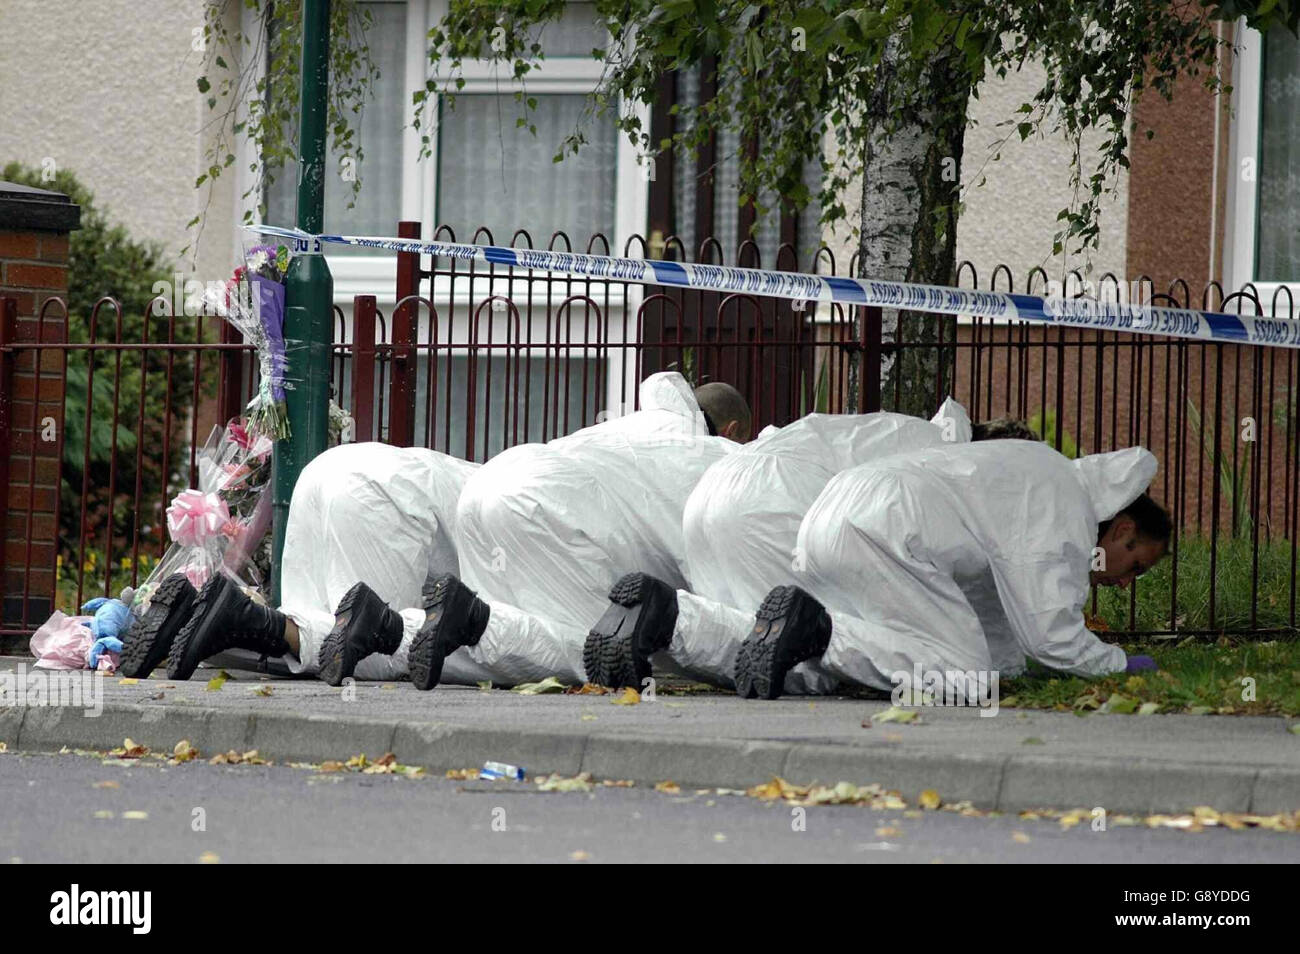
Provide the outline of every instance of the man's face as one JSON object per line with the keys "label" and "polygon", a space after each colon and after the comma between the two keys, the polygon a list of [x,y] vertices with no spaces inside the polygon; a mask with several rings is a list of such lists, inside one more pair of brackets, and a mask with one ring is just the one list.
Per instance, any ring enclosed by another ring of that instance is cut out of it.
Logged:
{"label": "man's face", "polygon": [[1090,572],[1090,582],[1094,585],[1126,587],[1136,578],[1148,570],[1165,555],[1165,545],[1140,536],[1132,519],[1122,515],[1113,521],[1098,543],[1104,554],[1104,568]]}

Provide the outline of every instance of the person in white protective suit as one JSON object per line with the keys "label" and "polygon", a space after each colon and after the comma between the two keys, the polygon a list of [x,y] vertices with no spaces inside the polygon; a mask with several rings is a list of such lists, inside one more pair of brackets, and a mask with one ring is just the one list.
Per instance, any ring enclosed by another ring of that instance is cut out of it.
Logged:
{"label": "person in white protective suit", "polygon": [[[689,589],[675,589],[643,569],[619,580],[609,606],[589,635],[588,655],[597,661],[587,676],[601,685],[640,687],[655,665],[730,688],[734,680],[736,656],[753,623],[753,609],[773,587],[798,576],[804,562],[796,546],[800,521],[830,479],[837,473],[872,459],[945,443],[1002,437],[1037,438],[1023,423],[1004,419],[972,425],[963,406],[949,397],[930,421],[890,412],[849,415],[810,414],[780,429],[769,428],[749,445],[710,467],[688,499],[683,518]],[[788,692],[829,692],[839,680],[810,662],[797,667],[785,678]]]}
{"label": "person in white protective suit", "polygon": [[[151,660],[150,670],[167,656],[169,678],[188,678],[201,661],[231,648],[246,649],[283,659],[293,673],[318,671],[324,643],[336,628],[363,627],[377,649],[355,673],[365,679],[396,679],[406,674],[406,652],[425,619],[421,596],[439,576],[458,570],[452,532],[456,502],[466,480],[480,465],[422,448],[400,448],[378,442],[341,445],[316,456],[302,471],[292,496],[282,560],[282,601],[278,610],[258,605],[220,573],[208,581],[180,615],[180,599],[158,601],[128,635],[140,658]],[[164,583],[159,594],[190,585],[180,575]],[[384,613],[388,605],[416,608]]]}
{"label": "person in white protective suit", "polygon": [[[583,644],[593,608],[602,605],[617,567],[646,563],[671,579],[682,580],[681,508],[702,471],[748,438],[751,415],[741,395],[730,386],[714,382],[693,391],[679,373],[665,372],[650,376],[640,386],[640,409],[547,443],[519,445],[498,455],[467,479],[457,507],[454,537],[461,575],[449,573],[438,579],[424,603],[425,620],[409,650],[410,676],[417,689],[431,689],[440,682],[513,684],[553,676],[570,683],[585,682]],[[326,649],[322,678],[344,679],[370,647],[342,637]],[[335,651],[342,661],[331,669],[330,658]]]}
{"label": "person in white protective suit", "polygon": [[[1069,460],[1044,444],[1011,440],[951,444],[887,458],[843,472],[830,481],[802,521],[797,543],[806,561],[807,589],[793,585],[777,586],[765,597],[737,660],[737,694],[775,699],[791,667],[811,658],[845,681],[881,690],[894,688],[898,674],[925,671],[964,676],[944,691],[961,695],[972,673],[1022,671],[1026,657],[1066,674],[1093,676],[1155,667],[1148,657],[1131,657],[1086,629],[1082,610],[1092,584],[1126,586],[1164,556],[1172,529],[1168,514],[1144,493],[1157,469],[1154,455],[1140,447]],[[962,588],[984,577],[992,582],[1002,623],[989,626]]]}

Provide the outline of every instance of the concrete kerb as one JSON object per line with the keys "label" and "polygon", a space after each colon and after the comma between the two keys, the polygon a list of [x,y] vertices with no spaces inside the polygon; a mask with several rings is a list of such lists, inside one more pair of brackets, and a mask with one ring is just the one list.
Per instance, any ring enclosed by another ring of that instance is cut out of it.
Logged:
{"label": "concrete kerb", "polygon": [[1181,812],[1203,804],[1220,810],[1268,814],[1295,810],[1300,801],[1300,770],[1282,768],[1252,769],[1217,763],[1154,762],[1149,760],[920,753],[833,745],[728,739],[672,739],[655,736],[554,730],[533,731],[430,722],[361,719],[320,714],[244,713],[201,707],[113,705],[94,719],[73,708],[0,709],[0,739],[12,750],[56,751],[63,747],[104,750],[120,747],[126,738],[166,753],[181,739],[188,739],[207,757],[223,751],[257,749],[263,757],[279,761],[317,762],[364,753],[373,759],[391,750],[403,764],[422,766],[432,773],[481,765],[486,758],[525,766],[531,774],[591,772],[596,779],[628,779],[644,785],[671,779],[684,787],[745,788],[779,775],[795,783],[877,783],[914,803],[922,790],[935,789],[946,802],[968,801],[979,808],[1009,811],[1103,807],[1111,813]]}

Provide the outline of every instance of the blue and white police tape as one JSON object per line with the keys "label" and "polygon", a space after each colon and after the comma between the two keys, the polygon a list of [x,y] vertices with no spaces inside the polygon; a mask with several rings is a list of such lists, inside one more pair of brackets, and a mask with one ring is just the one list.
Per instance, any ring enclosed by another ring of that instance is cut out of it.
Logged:
{"label": "blue and white police tape", "polygon": [[295,252],[315,252],[325,243],[431,255],[498,266],[549,271],[590,278],[809,301],[867,306],[1010,321],[1030,321],[1091,330],[1143,333],[1237,344],[1258,344],[1300,349],[1300,320],[1083,299],[972,290],[931,285],[656,260],[634,259],[574,253],[395,238],[319,235],[267,225],[245,226],[247,230],[290,240]]}

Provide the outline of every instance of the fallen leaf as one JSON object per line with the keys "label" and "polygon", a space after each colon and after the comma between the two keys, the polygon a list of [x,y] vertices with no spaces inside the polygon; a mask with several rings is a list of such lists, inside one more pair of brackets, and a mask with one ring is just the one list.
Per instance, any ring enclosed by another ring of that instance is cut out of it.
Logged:
{"label": "fallen leaf", "polygon": [[1075,810],[1062,815],[1059,821],[1063,830],[1067,830],[1078,824],[1082,821],[1091,817],[1091,813],[1085,810]]}
{"label": "fallen leaf", "polygon": [[605,695],[609,694],[611,690],[607,687],[585,682],[581,687],[569,687],[565,689],[565,694],[580,695]]}
{"label": "fallen leaf", "polygon": [[880,838],[886,838],[898,836],[902,834],[901,830],[892,826],[886,826],[875,829],[875,835]]}
{"label": "fallen leaf", "polygon": [[445,778],[456,780],[472,780],[478,778],[481,770],[477,768],[470,768],[468,769],[450,769],[445,772]]}
{"label": "fallen leaf", "polygon": [[634,687],[624,687],[622,691],[618,696],[611,700],[611,704],[629,706],[639,704],[641,700],[640,693]]}
{"label": "fallen leaf", "polygon": [[1159,703],[1153,702],[1146,702],[1141,705],[1136,713],[1139,715],[1149,715],[1157,713],[1161,707]]}
{"label": "fallen leaf", "polygon": [[381,690],[393,690],[397,687],[393,684],[382,684],[380,687]]}
{"label": "fallen leaf", "polygon": [[1012,839],[1016,842],[1022,844],[1028,844],[1031,840],[1030,836],[1021,831],[1016,831],[1012,833]]}
{"label": "fallen leaf", "polygon": [[628,788],[636,786],[634,780],[608,780],[603,780],[601,784],[606,787],[619,787]]}
{"label": "fallen leaf", "polygon": [[515,686],[510,691],[525,695],[561,693],[565,691],[565,685],[553,676],[536,683],[526,683]]}
{"label": "fallen leaf", "polygon": [[206,686],[206,691],[217,691],[221,690],[224,684],[229,678],[225,671],[221,670],[218,674],[209,679]]}
{"label": "fallen leaf", "polygon": [[680,794],[681,789],[679,784],[670,780],[666,780],[655,783],[654,791],[667,794]]}
{"label": "fallen leaf", "polygon": [[200,864],[216,864],[220,863],[220,859],[218,855],[211,851],[205,851],[200,855],[198,860]]}
{"label": "fallen leaf", "polygon": [[231,750],[225,753],[220,753],[209,760],[209,764],[217,765],[224,764],[253,764],[262,765],[271,764],[266,760],[261,758],[258,750],[251,750],[241,753]]}
{"label": "fallen leaf", "polygon": [[273,694],[272,686],[262,685],[253,689],[253,694],[264,697],[269,697]]}
{"label": "fallen leaf", "polygon": [[190,761],[199,757],[200,753],[189,741],[183,739],[176,744],[173,750],[172,759],[172,763],[181,763]]}
{"label": "fallen leaf", "polygon": [[586,851],[578,850],[577,851],[571,852],[569,856],[571,861],[580,862],[586,862],[590,857]]}
{"label": "fallen leaf", "polygon": [[926,789],[921,792],[917,802],[923,809],[932,810],[937,809],[941,803],[941,799],[939,794],[936,790],[930,789]]}
{"label": "fallen leaf", "polygon": [[126,820],[147,820],[149,816],[147,812],[138,810],[129,810],[123,812],[121,817]]}
{"label": "fallen leaf", "polygon": [[109,810],[98,810],[93,813],[93,817],[97,819],[110,819],[114,818],[114,813]]}
{"label": "fallen leaf", "polygon": [[493,686],[491,680],[477,681],[477,686],[480,691],[490,692]]}
{"label": "fallen leaf", "polygon": [[596,715],[588,713],[583,713],[580,717],[582,721],[595,721],[599,718]]}
{"label": "fallen leaf", "polygon": [[121,748],[112,750],[111,754],[123,759],[138,759],[148,754],[149,750],[146,746],[136,743],[131,738],[126,738]]}
{"label": "fallen leaf", "polygon": [[724,833],[718,832],[712,836],[713,841],[717,843],[723,843],[727,841],[727,837]]}
{"label": "fallen leaf", "polygon": [[1120,714],[1132,714],[1138,709],[1138,703],[1136,699],[1127,697],[1117,692],[1111,695],[1098,711]]}
{"label": "fallen leaf", "polygon": [[119,685],[126,686],[136,685],[139,683],[139,679],[135,678],[122,677],[118,682]]}
{"label": "fallen leaf", "polygon": [[321,763],[318,770],[323,773],[342,772],[345,768],[345,764],[334,760],[330,760]]}
{"label": "fallen leaf", "polygon": [[1041,738],[1035,737],[1028,737],[1023,739],[1021,744],[1028,745],[1043,745],[1046,743]]}
{"label": "fallen leaf", "polygon": [[117,781],[109,780],[105,780],[94,783],[93,787],[97,789],[119,789],[120,785]]}
{"label": "fallen leaf", "polygon": [[889,709],[872,717],[873,721],[882,723],[891,722],[906,724],[919,724],[919,713],[914,710],[903,709],[892,706]]}
{"label": "fallen leaf", "polygon": [[571,792],[579,791],[583,792],[590,791],[593,786],[591,773],[585,772],[573,777],[566,777],[554,774],[534,779],[540,791]]}

